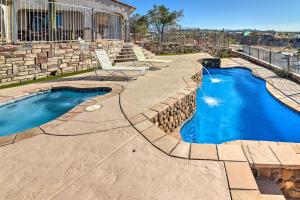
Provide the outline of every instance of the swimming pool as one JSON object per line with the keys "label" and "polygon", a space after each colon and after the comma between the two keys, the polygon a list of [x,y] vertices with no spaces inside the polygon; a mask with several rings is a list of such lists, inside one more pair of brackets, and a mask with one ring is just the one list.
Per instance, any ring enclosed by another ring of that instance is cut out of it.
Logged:
{"label": "swimming pool", "polygon": [[201,143],[218,144],[230,141],[239,140],[279,141],[284,142],[300,142],[300,114],[292,110],[281,103],[276,99],[267,91],[265,81],[264,81],[253,76],[250,70],[239,68],[233,68],[229,69],[208,69],[213,79],[212,82],[207,72],[204,72],[202,88],[198,89],[196,103],[197,103],[195,115],[181,128],[181,135],[184,141],[188,142]]}
{"label": "swimming pool", "polygon": [[17,101],[0,106],[0,136],[10,135],[11,134],[24,131],[32,128],[37,127],[50,121],[62,115],[81,103],[93,97],[106,94],[109,89],[104,89],[77,90],[71,89],[61,88],[51,90],[21,99]]}

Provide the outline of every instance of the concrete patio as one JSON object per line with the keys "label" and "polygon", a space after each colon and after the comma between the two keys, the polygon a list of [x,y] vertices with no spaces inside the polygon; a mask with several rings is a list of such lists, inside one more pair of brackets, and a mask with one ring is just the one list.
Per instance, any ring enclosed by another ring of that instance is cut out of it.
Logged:
{"label": "concrete patio", "polygon": [[[113,96],[92,103],[102,105],[102,109],[92,112],[82,112],[69,119],[57,119],[55,125],[47,125],[41,126],[43,133],[22,141],[0,147],[0,199],[110,199],[187,199],[231,200],[282,199],[282,195],[261,195],[249,165],[258,162],[274,162],[280,165],[287,163],[300,165],[300,148],[297,144],[293,145],[293,160],[284,159],[286,155],[290,155],[289,151],[275,155],[274,160],[269,159],[256,152],[266,152],[263,148],[279,149],[287,144],[269,143],[263,147],[259,147],[264,142],[254,141],[237,141],[227,145],[204,145],[192,152],[193,146],[189,146],[188,158],[195,156],[196,160],[182,159],[169,156],[156,148],[140,134],[140,129],[136,127],[134,122],[142,122],[135,117],[152,106],[175,94],[188,86],[184,77],[190,77],[201,69],[201,65],[197,62],[200,58],[211,57],[207,54],[202,53],[198,54],[165,57],[160,58],[173,60],[169,67],[154,71],[150,71],[145,75],[132,82],[101,81],[100,85],[116,85],[120,87],[120,92]],[[293,93],[300,91],[300,86],[290,81],[278,77],[270,71],[240,59],[224,59],[222,67],[243,66],[253,69],[258,74],[271,81],[282,97],[289,99],[291,106],[299,107],[299,95]],[[92,73],[76,76],[79,80],[35,84],[0,90],[0,102],[25,95],[39,88],[61,85],[94,86],[100,82],[84,79]],[[252,152],[254,160],[250,160],[247,154]],[[142,129],[147,130],[152,125],[145,125]]]}

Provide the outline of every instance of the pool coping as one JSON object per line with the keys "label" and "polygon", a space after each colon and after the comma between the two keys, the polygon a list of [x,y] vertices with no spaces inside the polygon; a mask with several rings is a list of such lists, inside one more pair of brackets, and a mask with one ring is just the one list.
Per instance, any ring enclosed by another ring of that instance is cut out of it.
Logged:
{"label": "pool coping", "polygon": [[[153,118],[159,113],[159,109],[162,110],[169,106],[173,106],[174,102],[165,100],[128,119],[140,133],[147,140],[155,147],[166,154],[172,157],[191,160],[205,160],[233,162],[248,162],[253,167],[266,167],[276,168],[280,167],[291,168],[295,168],[299,169],[300,163],[300,157],[293,163],[286,163],[280,160],[283,160],[277,157],[273,150],[270,151],[274,157],[275,163],[258,163],[254,162],[248,149],[249,146],[266,146],[271,149],[272,146],[289,146],[294,150],[293,153],[300,155],[300,144],[285,142],[238,140],[227,142],[220,144],[203,144],[191,143],[182,141],[180,134],[180,129],[195,113],[188,119],[172,133],[167,133],[159,128],[157,124],[153,123]],[[254,76],[265,81],[267,91],[276,99],[288,107],[300,113],[300,105],[290,100],[282,93],[261,76],[259,76],[257,72],[245,66],[237,66],[231,68],[244,68],[250,70]],[[180,101],[179,95],[183,95],[185,96],[197,90],[200,83],[196,85],[192,77],[203,70],[189,75],[190,81],[186,81],[187,87],[177,92],[172,96],[166,99],[176,99]],[[237,155],[230,155],[232,148],[236,148]],[[157,106],[158,110],[152,109]],[[229,147],[223,147],[227,145]]]}
{"label": "pool coping", "polygon": [[[153,123],[153,118],[158,116],[161,110],[174,106],[174,101],[165,100],[149,108],[143,112],[128,119],[138,132],[154,147],[166,155],[177,159],[192,160],[217,161],[222,162],[226,169],[226,175],[228,182],[228,186],[232,194],[250,196],[255,199],[262,195],[254,178],[265,177],[274,181],[285,195],[290,191],[299,191],[294,186],[291,190],[281,186],[278,180],[282,180],[282,182],[299,180],[300,160],[300,144],[296,143],[273,142],[263,141],[237,140],[220,144],[203,144],[191,143],[182,141],[180,134],[180,128],[193,117],[196,111],[172,133],[168,133],[159,128],[157,123]],[[298,108],[296,105],[287,101],[282,93],[278,93],[277,89],[264,79],[247,67],[241,67],[251,71],[253,75],[265,81],[267,90],[275,99],[293,109]],[[189,81],[186,81],[187,87],[167,99],[177,99],[179,102],[184,97],[196,91],[198,87],[192,79],[195,74],[192,74]],[[294,179],[287,178],[286,174],[290,174]],[[283,199],[283,195],[278,195]]]}
{"label": "pool coping", "polygon": [[86,101],[81,103],[59,117],[37,127],[20,132],[12,134],[5,136],[0,136],[0,147],[13,144],[42,134],[47,134],[44,130],[45,128],[54,127],[61,125],[61,122],[66,122],[72,119],[78,115],[84,112],[90,112],[85,110],[89,106],[95,105],[95,103],[112,97],[120,94],[123,90],[123,86],[117,84],[96,82],[92,84],[88,84],[72,83],[64,82],[58,84],[47,86],[46,85],[35,89],[31,89],[31,90],[23,93],[25,95],[13,96],[4,101],[0,101],[0,105],[3,105],[17,101],[46,92],[50,91],[53,89],[65,89],[84,90],[103,89],[110,90],[109,92],[103,95],[91,98]]}

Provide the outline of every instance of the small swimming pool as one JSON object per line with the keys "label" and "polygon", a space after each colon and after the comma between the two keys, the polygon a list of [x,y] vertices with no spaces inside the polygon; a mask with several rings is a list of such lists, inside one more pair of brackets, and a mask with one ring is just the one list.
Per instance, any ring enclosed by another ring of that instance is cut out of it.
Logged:
{"label": "small swimming pool", "polygon": [[267,91],[265,81],[264,81],[253,76],[251,71],[243,68],[233,68],[229,69],[208,69],[214,81],[212,81],[207,73],[204,73],[202,88],[197,90],[196,111],[192,119],[185,124],[181,130],[181,134],[184,141],[188,142],[201,143],[218,144],[230,141],[239,140],[279,141],[284,142],[300,142],[300,114],[292,110],[281,103],[276,99]]}
{"label": "small swimming pool", "polygon": [[80,90],[69,89],[63,88],[51,90],[21,99],[17,101],[0,106],[0,136],[10,135],[11,134],[24,131],[39,126],[55,119],[67,112],[81,103],[93,97],[106,94],[109,90],[109,88],[98,89]]}

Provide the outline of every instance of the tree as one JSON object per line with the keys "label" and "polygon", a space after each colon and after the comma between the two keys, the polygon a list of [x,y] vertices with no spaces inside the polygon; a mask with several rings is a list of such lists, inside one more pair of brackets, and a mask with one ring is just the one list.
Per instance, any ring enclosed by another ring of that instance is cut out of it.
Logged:
{"label": "tree", "polygon": [[148,32],[149,24],[148,17],[146,16],[142,16],[138,14],[136,14],[130,18],[130,26],[131,32],[133,36],[134,41],[142,40]]}
{"label": "tree", "polygon": [[154,5],[153,9],[149,10],[148,15],[150,25],[154,26],[157,30],[159,36],[160,42],[164,42],[165,31],[167,27],[172,25],[176,25],[179,20],[183,17],[183,10],[177,11],[170,11],[169,9],[162,5]]}

